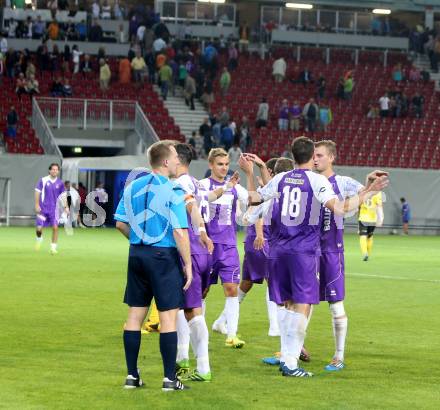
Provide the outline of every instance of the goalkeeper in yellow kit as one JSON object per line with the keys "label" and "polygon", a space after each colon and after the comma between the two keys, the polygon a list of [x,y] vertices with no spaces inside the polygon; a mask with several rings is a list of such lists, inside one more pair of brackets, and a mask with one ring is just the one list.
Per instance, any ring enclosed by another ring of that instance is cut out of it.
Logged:
{"label": "goalkeeper in yellow kit", "polygon": [[368,261],[369,256],[371,255],[373,244],[373,236],[375,228],[382,226],[384,217],[383,208],[382,193],[379,192],[368,200],[362,203],[359,209],[359,224],[360,246],[362,255],[364,261]]}

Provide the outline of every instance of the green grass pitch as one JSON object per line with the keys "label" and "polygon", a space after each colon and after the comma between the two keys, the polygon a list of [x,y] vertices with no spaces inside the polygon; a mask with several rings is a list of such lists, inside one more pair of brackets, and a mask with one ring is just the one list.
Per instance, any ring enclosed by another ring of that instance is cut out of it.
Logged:
{"label": "green grass pitch", "polygon": [[[350,318],[345,370],[337,374],[325,374],[322,369],[334,352],[329,311],[325,303],[316,308],[308,332],[306,344],[312,355],[312,362],[305,367],[317,375],[312,380],[282,378],[277,369],[262,365],[261,358],[279,349],[278,338],[269,338],[263,286],[256,286],[241,305],[239,332],[247,344],[243,350],[228,350],[221,335],[211,333],[210,352],[214,381],[209,384],[192,384],[189,392],[164,393],[160,390],[162,373],[157,334],[143,336],[139,364],[147,387],[134,391],[123,391],[122,386],[126,373],[122,342],[122,327],[127,312],[122,299],[125,282],[128,244],[115,229],[76,230],[72,237],[61,233],[58,256],[49,255],[49,232],[45,232],[45,241],[40,253],[33,251],[34,235],[32,228],[0,228],[0,409],[7,409],[245,409],[317,409],[330,408],[341,409],[440,408],[440,290],[439,237],[376,236],[372,259],[366,263],[360,260],[357,236],[346,235],[347,298],[345,307]],[[220,286],[214,286],[209,296],[207,306],[208,327],[222,309],[224,301]]]}

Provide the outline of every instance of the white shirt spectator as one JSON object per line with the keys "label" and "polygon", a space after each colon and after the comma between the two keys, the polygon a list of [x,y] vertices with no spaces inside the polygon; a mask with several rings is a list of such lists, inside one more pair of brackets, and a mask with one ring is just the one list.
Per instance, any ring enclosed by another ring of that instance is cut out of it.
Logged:
{"label": "white shirt spectator", "polygon": [[285,77],[287,66],[286,62],[283,57],[279,59],[274,61],[273,66],[273,75],[281,75],[281,76]]}
{"label": "white shirt spectator", "polygon": [[228,153],[231,164],[237,164],[239,159],[242,154],[242,153],[241,149],[237,146],[234,146],[229,149]]}
{"label": "white shirt spectator", "polygon": [[100,15],[100,7],[97,1],[95,1],[92,5],[92,14],[93,18],[98,19],[99,19]]}
{"label": "white shirt spectator", "polygon": [[141,42],[142,42],[144,38],[144,35],[146,28],[144,25],[142,25],[138,27],[137,32],[137,37],[140,43]]}
{"label": "white shirt spectator", "polygon": [[124,29],[123,29],[119,31],[119,43],[124,44],[122,43],[126,43],[126,37]]}
{"label": "white shirt spectator", "polygon": [[33,25],[32,21],[30,21],[27,27],[28,29],[27,37],[31,39],[33,34]]}
{"label": "white shirt spectator", "polygon": [[10,21],[8,31],[8,37],[11,38],[15,38],[16,36],[16,31],[18,23],[15,21]]}
{"label": "white shirt spectator", "polygon": [[165,48],[166,46],[166,42],[161,38],[157,38],[153,43],[153,48],[155,52],[159,52]]}
{"label": "white shirt spectator", "polygon": [[383,96],[379,99],[380,109],[383,111],[389,110],[389,106],[390,100],[387,96]]}
{"label": "white shirt spectator", "polygon": [[107,4],[108,5],[103,5],[102,8],[101,18],[104,19],[111,19],[111,6]]}
{"label": "white shirt spectator", "polygon": [[84,53],[78,50],[73,50],[73,63],[78,64],[79,64],[80,60],[80,56]]}
{"label": "white shirt spectator", "polygon": [[122,20],[123,18],[123,16],[122,11],[120,7],[119,2],[120,1],[116,0],[114,6],[113,10],[114,16],[115,19]]}
{"label": "white shirt spectator", "polygon": [[4,56],[8,50],[8,42],[6,38],[2,37],[2,38],[0,42],[0,51]]}
{"label": "white shirt spectator", "polygon": [[259,104],[259,106],[257,114],[257,120],[262,120],[267,121],[269,116],[269,106],[267,102],[263,102]]}

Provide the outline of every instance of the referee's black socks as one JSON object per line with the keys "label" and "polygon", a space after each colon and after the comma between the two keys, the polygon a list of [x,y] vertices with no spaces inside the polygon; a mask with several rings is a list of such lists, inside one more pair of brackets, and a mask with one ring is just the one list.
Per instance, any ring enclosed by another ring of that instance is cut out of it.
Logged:
{"label": "referee's black socks", "polygon": [[162,357],[164,369],[164,377],[165,377],[172,381],[176,379],[175,370],[177,351],[177,333],[175,330],[174,332],[160,333],[160,349]]}
{"label": "referee's black socks", "polygon": [[[128,375],[138,378],[139,377],[137,365],[138,356],[140,348],[141,340],[141,331],[124,330],[123,337],[125,353],[127,367],[128,371]],[[177,335],[176,337],[176,344],[177,342]]]}

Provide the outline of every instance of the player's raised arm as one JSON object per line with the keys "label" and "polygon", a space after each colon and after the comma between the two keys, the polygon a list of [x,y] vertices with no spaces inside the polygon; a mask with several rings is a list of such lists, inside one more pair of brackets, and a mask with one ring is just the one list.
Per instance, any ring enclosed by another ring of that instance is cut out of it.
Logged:
{"label": "player's raised arm", "polygon": [[223,187],[221,187],[209,192],[207,197],[208,201],[209,202],[213,202],[220,198],[225,192],[231,189],[239,183],[239,174],[237,170]]}
{"label": "player's raised arm", "polygon": [[260,158],[257,155],[249,153],[247,153],[243,154],[243,156],[255,163],[260,170],[261,177],[263,182],[263,185],[265,185],[270,181],[271,177],[270,173],[265,162]]}

